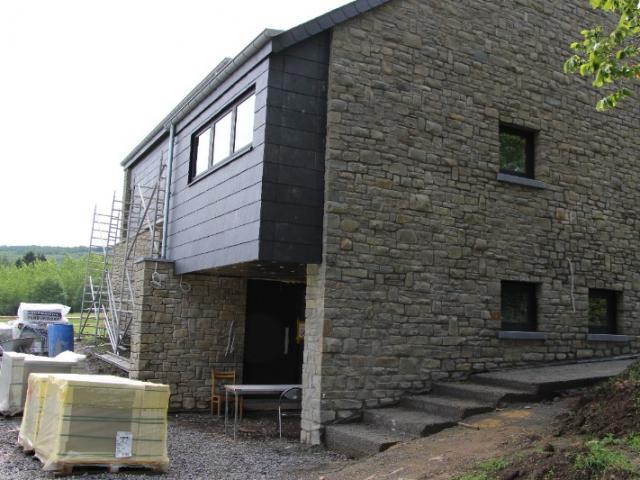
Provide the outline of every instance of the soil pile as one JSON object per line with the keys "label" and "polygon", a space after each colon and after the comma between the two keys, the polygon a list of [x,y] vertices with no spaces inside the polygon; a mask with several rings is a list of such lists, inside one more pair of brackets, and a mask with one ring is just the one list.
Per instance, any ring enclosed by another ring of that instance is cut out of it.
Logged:
{"label": "soil pile", "polygon": [[640,479],[640,362],[636,362],[622,374],[604,383],[586,391],[576,399],[569,413],[559,420],[559,430],[555,437],[548,439],[552,442],[531,451],[526,451],[514,458],[503,460],[503,464],[496,468],[482,471],[482,465],[476,472],[458,478],[466,480],[619,480]]}
{"label": "soil pile", "polygon": [[617,436],[640,434],[640,361],[632,365],[622,374],[586,392],[579,398],[561,427],[561,433],[581,434],[598,437],[602,437],[609,434]]}

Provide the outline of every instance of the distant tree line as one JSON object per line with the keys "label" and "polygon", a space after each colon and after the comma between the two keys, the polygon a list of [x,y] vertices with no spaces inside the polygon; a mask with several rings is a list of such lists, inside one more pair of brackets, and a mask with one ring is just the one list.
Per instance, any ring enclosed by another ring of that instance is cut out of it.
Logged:
{"label": "distant tree line", "polygon": [[87,254],[90,248],[84,246],[72,247],[62,247],[40,246],[31,245],[29,246],[6,246],[0,245],[0,266],[4,266],[13,264],[19,259],[24,257],[27,253],[31,252],[37,256],[41,255],[50,260],[62,261],[67,256],[77,258]]}
{"label": "distant tree line", "polygon": [[0,315],[16,315],[20,302],[43,303],[60,303],[70,306],[72,312],[80,311],[82,298],[85,264],[85,257],[74,258],[66,255],[61,261],[48,260],[44,254],[37,254],[32,251],[28,251],[12,263],[6,262],[0,263]]}

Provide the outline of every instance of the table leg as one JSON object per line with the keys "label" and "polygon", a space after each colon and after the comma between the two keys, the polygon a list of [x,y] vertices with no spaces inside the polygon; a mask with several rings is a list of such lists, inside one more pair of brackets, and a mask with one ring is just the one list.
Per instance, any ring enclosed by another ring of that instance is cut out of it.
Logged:
{"label": "table leg", "polygon": [[238,393],[236,392],[234,392],[235,396],[235,402],[234,421],[234,441],[236,438],[236,433],[238,414],[238,402],[239,404],[238,397]]}
{"label": "table leg", "polygon": [[227,433],[227,429],[228,413],[228,391],[229,390],[225,389],[225,413],[224,430],[225,434]]}

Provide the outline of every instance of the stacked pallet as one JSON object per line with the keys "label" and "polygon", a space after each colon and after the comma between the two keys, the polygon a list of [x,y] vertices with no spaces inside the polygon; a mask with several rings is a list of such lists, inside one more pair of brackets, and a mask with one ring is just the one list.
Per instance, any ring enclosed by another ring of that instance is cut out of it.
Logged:
{"label": "stacked pallet", "polygon": [[56,357],[52,358],[13,352],[4,352],[0,369],[0,413],[9,416],[17,415],[23,411],[27,390],[28,377],[32,373],[78,373],[84,370],[84,361],[87,356],[70,352],[64,352]]}
{"label": "stacked pallet", "polygon": [[35,453],[36,457],[42,461],[44,470],[70,475],[74,467],[87,466],[104,467],[115,472],[122,467],[139,467],[165,472],[169,463],[166,444],[169,386],[137,381],[113,376],[62,374],[30,374],[28,392],[18,442],[26,451]]}

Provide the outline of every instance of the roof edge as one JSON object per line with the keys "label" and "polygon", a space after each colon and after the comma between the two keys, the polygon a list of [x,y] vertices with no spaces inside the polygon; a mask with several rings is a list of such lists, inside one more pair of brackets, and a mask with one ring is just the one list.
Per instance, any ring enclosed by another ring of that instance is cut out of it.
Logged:
{"label": "roof edge", "polygon": [[234,58],[226,58],[215,67],[196,87],[192,89],[174,109],[129,153],[121,163],[124,168],[131,166],[146,149],[145,147],[155,138],[172,125],[178,122],[191,112],[199,103],[229,77],[252,56],[268,44],[271,40],[282,32],[281,30],[265,29]]}
{"label": "roof edge", "polygon": [[127,168],[133,164],[148,147],[151,141],[157,138],[173,124],[184,118],[199,103],[237,70],[242,64],[266,45],[271,42],[273,51],[278,52],[373,9],[388,3],[393,0],[356,0],[285,31],[270,29],[266,29],[262,32],[233,59],[226,58],[207,75],[121,162],[121,166]]}

